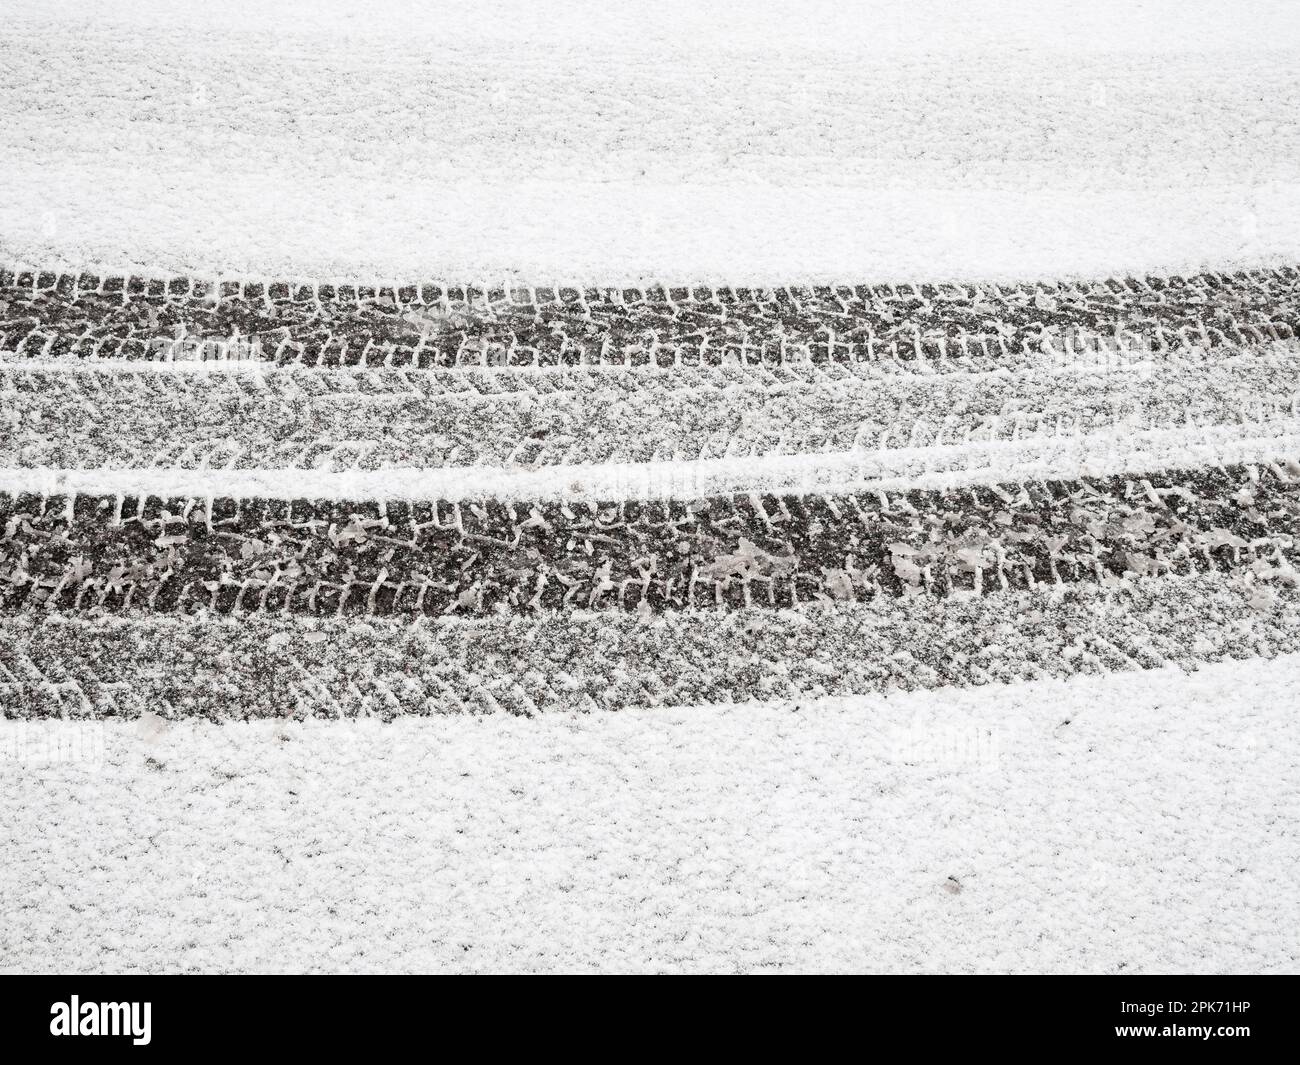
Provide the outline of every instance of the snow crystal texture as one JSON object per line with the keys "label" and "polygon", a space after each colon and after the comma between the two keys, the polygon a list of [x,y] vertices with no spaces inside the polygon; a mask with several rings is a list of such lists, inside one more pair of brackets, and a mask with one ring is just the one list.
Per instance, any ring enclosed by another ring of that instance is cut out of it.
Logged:
{"label": "snow crystal texture", "polygon": [[[1300,814],[1300,722],[1294,714],[1300,657],[1219,664],[1189,675],[1174,669],[858,699],[518,718],[505,715],[352,723],[6,723],[0,729],[6,750],[27,756],[0,779],[5,864],[0,962],[6,970],[247,971],[515,971],[1294,972],[1299,959],[1296,821]],[[102,729],[79,740],[82,760],[55,760],[57,729]]]}
{"label": "snow crystal texture", "polygon": [[675,0],[633,10],[581,0],[537,5],[510,0],[465,9],[451,3],[93,3],[76,0],[54,6],[2,3],[5,112],[0,134],[6,194],[0,205],[0,253],[36,263],[289,276],[528,278],[534,283],[649,279],[781,284],[856,279],[1026,278],[1219,268],[1300,259],[1299,17],[1284,0],[1154,2],[990,0],[967,4],[786,2],[704,5]]}

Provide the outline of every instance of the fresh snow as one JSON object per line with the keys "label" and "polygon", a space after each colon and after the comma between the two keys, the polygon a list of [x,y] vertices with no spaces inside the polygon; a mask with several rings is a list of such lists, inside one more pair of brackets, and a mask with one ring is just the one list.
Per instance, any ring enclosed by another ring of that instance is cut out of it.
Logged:
{"label": "fresh snow", "polygon": [[3,873],[0,966],[8,970],[466,970],[1292,972],[1300,971],[1300,840],[1293,829],[1300,817],[1300,656],[1206,666],[1190,676],[1174,669],[851,699],[514,718],[503,714],[376,723],[11,722],[0,725]]}
{"label": "fresh snow", "polygon": [[1300,16],[1282,0],[1107,2],[799,3],[764,0],[738,8],[674,0],[638,10],[585,0],[557,5],[508,0],[465,11],[455,4],[86,3],[32,5],[3,0],[4,123],[0,123],[0,256],[38,265],[288,276],[590,283],[715,281],[724,284],[1038,278],[1225,269],[1300,260]]}

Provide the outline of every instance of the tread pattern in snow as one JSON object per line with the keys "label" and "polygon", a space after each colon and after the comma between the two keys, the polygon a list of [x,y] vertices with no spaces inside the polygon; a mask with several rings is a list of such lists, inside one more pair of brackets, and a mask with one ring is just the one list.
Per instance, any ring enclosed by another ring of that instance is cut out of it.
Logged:
{"label": "tread pattern in snow", "polygon": [[619,706],[837,694],[1271,655],[1296,650],[1300,463],[1293,462],[1300,346],[1300,270],[1046,284],[608,289],[350,285],[0,272],[0,508],[0,711],[9,716],[64,714],[351,715]]}
{"label": "tread pattern in snow", "polygon": [[1300,651],[1300,599],[1292,588],[1267,592],[1247,576],[1202,575],[1190,578],[1134,578],[1112,586],[1079,585],[979,597],[918,597],[767,613],[687,611],[640,618],[633,614],[583,611],[408,622],[397,619],[314,619],[262,613],[242,618],[148,614],[107,617],[28,613],[0,618],[0,715],[8,717],[133,718],[144,713],[218,719],[377,716],[504,712],[520,714],[835,696],[1176,666],[1187,670],[1225,659],[1267,658]]}
{"label": "tread pattern in snow", "polygon": [[901,359],[967,365],[1051,352],[1067,358],[1096,347],[1142,352],[1288,341],[1300,335],[1300,270],[1290,267],[1273,271],[1018,285],[922,284],[755,288],[683,287],[613,288],[374,285],[97,276],[0,270],[0,350],[28,357],[266,361],[358,366],[777,365],[793,362],[834,363]]}
{"label": "tread pattern in snow", "polygon": [[585,503],[391,502],[0,495],[0,610],[136,609],[426,615],[567,608],[662,609],[790,606],[924,593],[947,596],[1157,575],[1246,570],[1277,586],[1297,583],[1290,556],[1300,527],[1300,462],[1053,482],[976,486],[959,490],[707,498],[690,501]]}
{"label": "tread pattern in snow", "polygon": [[[326,462],[335,470],[493,465],[515,467],[710,459],[1060,440],[1108,430],[1131,432],[1166,426],[1253,426],[1256,434],[1295,420],[1300,352],[1272,352],[1150,367],[1140,373],[894,377],[874,381],[857,366],[832,376],[766,371],[683,370],[680,382],[633,372],[554,371],[558,381],[537,373],[454,371],[427,373],[279,370],[263,374],[58,371],[0,366],[1,466],[31,468],[314,469]],[[449,386],[456,378],[468,378],[462,389]]]}

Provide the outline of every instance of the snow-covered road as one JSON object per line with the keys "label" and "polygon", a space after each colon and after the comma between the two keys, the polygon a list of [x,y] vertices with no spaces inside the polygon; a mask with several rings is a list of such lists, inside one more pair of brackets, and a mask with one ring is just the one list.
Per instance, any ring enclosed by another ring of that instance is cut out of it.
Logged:
{"label": "snow-covered road", "polygon": [[1300,570],[1300,15],[1288,1],[666,2],[635,9],[579,0],[483,3],[0,3],[0,970],[1300,971]]}

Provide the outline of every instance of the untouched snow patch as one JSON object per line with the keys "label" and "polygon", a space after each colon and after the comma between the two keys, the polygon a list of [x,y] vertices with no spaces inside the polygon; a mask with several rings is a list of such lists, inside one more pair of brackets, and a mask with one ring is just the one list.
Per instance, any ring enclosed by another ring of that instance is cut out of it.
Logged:
{"label": "untouched snow patch", "polygon": [[[7,723],[0,727],[4,755],[0,956],[6,970],[790,970],[1183,972],[1300,970],[1297,821],[1300,817],[1300,656],[1208,666],[1191,676],[1170,669],[985,688],[825,701],[515,719],[504,715],[372,723]],[[59,758],[55,729],[92,729]]]}

